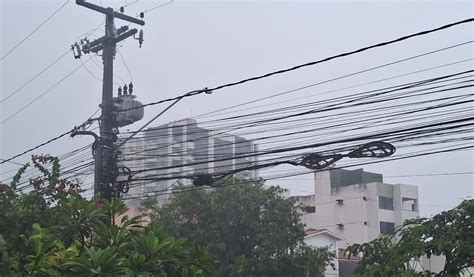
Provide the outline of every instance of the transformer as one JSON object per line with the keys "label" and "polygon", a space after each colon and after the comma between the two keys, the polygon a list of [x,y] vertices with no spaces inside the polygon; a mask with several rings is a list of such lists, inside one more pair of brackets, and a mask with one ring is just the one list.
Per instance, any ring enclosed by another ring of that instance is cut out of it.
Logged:
{"label": "transformer", "polygon": [[144,115],[144,108],[141,102],[135,100],[136,96],[131,94],[123,94],[119,93],[119,95],[113,98],[116,126],[119,127],[123,127],[131,124],[142,119]]}

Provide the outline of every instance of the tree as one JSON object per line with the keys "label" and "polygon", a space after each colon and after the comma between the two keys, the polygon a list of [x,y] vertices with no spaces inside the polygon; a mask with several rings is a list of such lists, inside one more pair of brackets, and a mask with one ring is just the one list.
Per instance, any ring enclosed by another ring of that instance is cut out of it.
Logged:
{"label": "tree", "polygon": [[299,221],[301,210],[294,199],[282,197],[283,189],[276,187],[265,188],[262,182],[255,182],[237,185],[225,184],[210,191],[196,190],[180,191],[182,187],[178,187],[170,202],[159,208],[150,200],[145,202],[144,209],[150,211],[152,225],[161,226],[174,235],[187,237],[194,243],[207,246],[212,254],[218,259],[217,264],[219,276],[306,276],[315,276],[322,272],[333,256],[327,248],[319,249],[314,249],[303,244],[304,232],[304,227]]}
{"label": "tree", "polygon": [[[420,218],[408,220],[391,234],[382,236],[368,243],[351,245],[346,251],[351,255],[357,255],[362,254],[362,259],[356,271],[361,276],[459,276],[466,268],[474,266],[474,200],[465,200],[457,208],[435,215],[432,219]],[[445,266],[441,272],[431,272],[427,270],[420,272],[415,271],[413,265],[423,256],[429,258],[434,255],[439,256],[443,255],[446,259]]]}
{"label": "tree", "polygon": [[[110,202],[97,199],[87,200],[79,195],[80,189],[77,183],[60,178],[60,168],[58,159],[50,156],[33,156],[33,164],[44,176],[40,178],[30,179],[28,183],[32,190],[28,192],[22,192],[18,185],[22,175],[29,165],[22,167],[10,185],[0,183],[0,276],[208,276],[212,274],[213,260],[206,249],[192,244],[187,239],[176,239],[159,228],[141,226],[141,217],[130,218],[123,216],[127,209],[122,200],[116,198]],[[112,218],[122,218],[115,224],[109,224]]]}

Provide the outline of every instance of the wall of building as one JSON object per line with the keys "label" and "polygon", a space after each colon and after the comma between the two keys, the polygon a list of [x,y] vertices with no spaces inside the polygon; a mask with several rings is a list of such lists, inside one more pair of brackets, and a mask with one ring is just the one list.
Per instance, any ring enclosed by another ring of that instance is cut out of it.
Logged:
{"label": "wall of building", "polygon": [[[334,238],[330,236],[323,234],[319,235],[312,236],[306,237],[305,236],[304,242],[309,245],[315,247],[322,247],[329,246],[329,250],[334,253],[337,258],[337,253],[337,252],[339,248],[337,239]],[[339,276],[339,268],[337,260],[338,259],[336,258],[331,262],[334,264],[334,268],[330,265],[327,266],[326,269],[324,276],[331,276],[331,277],[335,276]]]}
{"label": "wall of building", "polygon": [[395,221],[396,226],[401,225],[406,219],[414,218],[419,216],[418,197],[418,192],[417,187],[408,185],[400,184],[396,184],[398,185],[394,185],[394,208],[396,216]]}
{"label": "wall of building", "polygon": [[[404,220],[418,216],[418,195],[416,186],[402,185],[394,185],[383,183],[383,175],[357,170],[350,171],[338,169],[319,172],[314,173],[315,186],[314,195],[297,197],[298,201],[309,207],[314,207],[303,214],[301,219],[307,228],[322,229],[327,229],[345,239],[340,244],[343,248],[354,243],[362,243],[370,241],[381,235],[381,223],[384,229],[393,226],[398,226]],[[354,184],[355,180],[367,183]],[[415,211],[407,209],[415,206]],[[370,180],[379,180],[376,182],[367,182]],[[385,205],[379,204],[383,200]],[[330,182],[338,182],[336,185]]]}
{"label": "wall of building", "polygon": [[[240,158],[233,160],[234,156],[252,153],[258,149],[253,142],[241,137],[231,135],[199,127],[196,120],[190,118],[160,126],[146,129],[142,138],[125,144],[122,150],[135,162],[125,160],[123,164],[136,170],[147,169],[140,177],[156,179],[201,174],[223,173],[257,164],[257,157]],[[145,181],[138,185],[130,192],[129,196],[155,195],[162,204],[168,201],[172,187],[177,184],[178,179],[165,180]],[[243,179],[258,178],[257,170],[239,172],[236,176]],[[192,185],[191,179],[181,178],[178,182],[184,185]],[[141,149],[142,154],[133,155],[132,149]],[[140,145],[134,145],[140,141]]]}
{"label": "wall of building", "polygon": [[[368,240],[369,217],[367,215],[367,210],[370,206],[364,198],[367,196],[367,188],[365,184],[348,186],[340,186],[332,187],[330,175],[332,171],[315,172],[315,194],[312,196],[299,197],[298,200],[306,205],[315,207],[315,213],[305,213],[302,217],[302,222],[306,224],[307,228],[326,229],[344,238],[344,241],[340,243],[342,248],[350,244],[357,242]],[[370,225],[375,226],[375,222]]]}

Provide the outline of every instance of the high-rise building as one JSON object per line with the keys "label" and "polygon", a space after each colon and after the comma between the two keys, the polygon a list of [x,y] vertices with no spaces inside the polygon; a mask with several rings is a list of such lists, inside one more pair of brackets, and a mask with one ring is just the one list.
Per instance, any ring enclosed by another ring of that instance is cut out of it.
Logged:
{"label": "high-rise building", "polygon": [[[146,129],[140,137],[132,139],[124,145],[121,150],[124,158],[122,164],[135,171],[146,170],[133,177],[149,180],[132,184],[129,193],[125,197],[133,198],[148,195],[156,195],[161,202],[167,201],[172,187],[179,182],[183,184],[189,184],[189,179],[158,180],[162,178],[196,175],[197,174],[214,174],[225,173],[257,164],[257,157],[251,153],[257,153],[257,146],[251,140],[217,131],[199,127],[197,121],[193,119],[184,119],[160,126]],[[255,179],[259,176],[256,170],[238,172],[234,176],[243,179]],[[237,157],[250,154],[250,157]]]}
{"label": "high-rise building", "polygon": [[385,233],[392,231],[396,226],[400,226],[405,220],[419,216],[418,203],[418,191],[416,186],[399,184],[388,184],[383,182],[383,175],[374,173],[365,172],[361,169],[353,170],[336,169],[314,173],[314,195],[297,196],[298,201],[305,206],[305,211],[301,219],[307,228],[318,229],[327,229],[345,239],[339,244],[343,248],[354,243],[362,243],[370,241]]}

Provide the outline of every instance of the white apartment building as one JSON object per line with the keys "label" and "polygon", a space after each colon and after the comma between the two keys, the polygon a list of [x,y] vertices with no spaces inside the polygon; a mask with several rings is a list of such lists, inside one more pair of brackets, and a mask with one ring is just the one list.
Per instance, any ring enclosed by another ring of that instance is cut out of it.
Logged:
{"label": "white apartment building", "polygon": [[335,169],[314,173],[315,195],[297,196],[298,201],[305,205],[305,211],[301,219],[308,229],[326,229],[345,239],[338,244],[344,249],[351,244],[368,242],[400,225],[407,219],[419,217],[418,200],[418,191],[416,186],[399,184],[387,184],[383,182],[383,175],[374,173],[366,172],[361,169],[354,170]]}
{"label": "white apartment building", "polygon": [[[149,179],[177,176],[188,176],[198,174],[217,174],[247,167],[257,163],[257,157],[235,158],[236,156],[257,153],[257,146],[251,141],[241,137],[200,127],[195,119],[184,119],[160,126],[146,129],[141,137],[131,140],[125,144],[121,150],[125,158],[122,164],[129,167],[134,171],[145,169],[147,170],[135,176],[140,178]],[[178,181],[183,184],[190,184],[190,179],[182,179],[160,180],[157,181],[147,180],[132,186],[128,194],[129,198],[153,195],[157,196],[161,203],[168,201],[170,190]],[[254,179],[258,178],[257,170],[239,172],[233,176],[243,179]]]}

